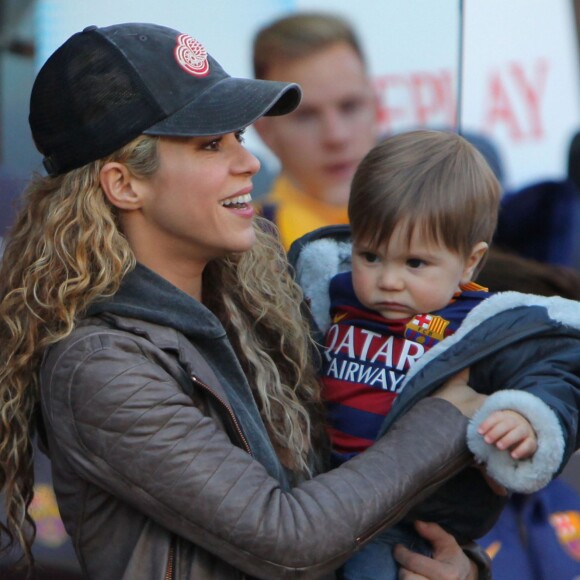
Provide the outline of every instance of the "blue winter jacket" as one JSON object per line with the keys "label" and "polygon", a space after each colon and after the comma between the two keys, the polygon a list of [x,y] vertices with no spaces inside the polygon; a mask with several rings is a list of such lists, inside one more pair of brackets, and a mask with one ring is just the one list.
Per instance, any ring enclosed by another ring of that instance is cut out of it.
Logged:
{"label": "blue winter jacket", "polygon": [[[469,385],[479,392],[490,395],[495,393],[473,419],[469,439],[470,446],[485,463],[487,472],[510,489],[529,493],[543,487],[560,472],[571,455],[580,445],[578,426],[578,410],[580,406],[580,303],[560,298],[549,298],[513,292],[495,294],[472,311],[458,331],[432,348],[416,363],[407,376],[405,385],[383,425],[382,434],[419,400],[432,393],[449,378],[466,368],[470,368]],[[295,242],[288,255],[311,310],[314,335],[320,339],[330,322],[328,311],[328,281],[336,273],[350,269],[350,243],[348,227],[333,226],[317,230]],[[492,527],[495,517],[488,517],[503,500],[491,492],[478,470],[470,468],[452,480],[408,517],[440,522],[461,541],[480,537]],[[524,462],[514,462],[507,453],[498,451],[477,440],[475,429],[487,414],[500,408],[511,408],[525,415],[537,431],[539,448],[533,458]]]}

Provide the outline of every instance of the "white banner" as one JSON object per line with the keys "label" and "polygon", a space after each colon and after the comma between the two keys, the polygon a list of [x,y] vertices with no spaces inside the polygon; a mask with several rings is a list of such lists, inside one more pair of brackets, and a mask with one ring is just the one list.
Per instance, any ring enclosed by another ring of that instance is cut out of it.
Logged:
{"label": "white banner", "polygon": [[[40,0],[37,12],[39,65],[71,34],[90,24],[103,25],[127,21],[149,21],[171,26],[196,36],[232,75],[251,76],[251,42],[256,29],[273,18],[296,9],[336,11],[351,20],[361,38],[381,105],[381,129],[388,134],[420,126],[435,127],[454,126],[456,119],[458,70],[462,70],[461,121],[464,129],[489,136],[498,148],[504,164],[507,188],[516,188],[538,180],[563,178],[566,174],[568,148],[571,137],[580,127],[580,81],[572,2],[564,0],[464,0],[463,68],[459,68],[460,0],[359,0],[247,0],[235,3],[230,0],[168,0],[164,2],[140,0]],[[256,135],[250,132],[247,145],[258,152],[265,152]]]}

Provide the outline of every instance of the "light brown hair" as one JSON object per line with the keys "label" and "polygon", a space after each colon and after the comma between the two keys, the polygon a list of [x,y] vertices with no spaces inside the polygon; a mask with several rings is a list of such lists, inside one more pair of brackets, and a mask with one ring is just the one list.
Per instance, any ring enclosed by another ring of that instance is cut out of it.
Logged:
{"label": "light brown hair", "polygon": [[255,77],[261,79],[268,79],[269,68],[275,64],[288,62],[307,57],[330,46],[340,43],[345,43],[351,46],[364,64],[365,60],[360,43],[350,23],[337,15],[319,12],[304,12],[280,18],[257,32],[253,45],[253,64]]}
{"label": "light brown hair", "polygon": [[490,244],[496,227],[501,193],[500,185],[491,168],[479,151],[464,138],[451,132],[421,130],[403,133],[390,137],[375,146],[364,158],[358,168],[352,182],[348,211],[354,240],[362,240],[375,247],[388,242],[396,226],[402,224],[409,242],[416,226],[426,239],[444,244],[446,248],[466,258],[476,243],[483,241]]}

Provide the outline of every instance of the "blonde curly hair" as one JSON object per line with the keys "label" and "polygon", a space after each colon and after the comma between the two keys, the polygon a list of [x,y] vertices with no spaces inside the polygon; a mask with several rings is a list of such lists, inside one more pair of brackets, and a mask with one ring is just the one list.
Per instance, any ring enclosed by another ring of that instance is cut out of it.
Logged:
{"label": "blonde curly hair", "polygon": [[[115,209],[107,200],[100,186],[100,170],[109,160],[124,163],[131,173],[139,177],[151,176],[158,169],[157,137],[141,136],[110,156],[56,177],[35,176],[26,190],[23,206],[7,240],[0,273],[0,489],[5,498],[6,524],[0,523],[0,535],[8,539],[0,545],[0,553],[18,542],[22,548],[26,562],[33,563],[31,548],[35,534],[35,526],[28,509],[33,496],[34,475],[32,438],[39,399],[38,371],[45,348],[69,335],[92,301],[115,294],[123,278],[135,265],[135,257],[119,226]],[[323,441],[321,399],[312,356],[314,351],[307,322],[303,316],[301,290],[289,274],[283,251],[275,237],[259,219],[255,225],[258,240],[251,251],[211,262],[204,273],[204,288],[220,286],[222,293],[204,292],[206,306],[217,315],[226,329],[251,385],[267,429],[283,464],[302,477],[311,475],[313,442]]]}

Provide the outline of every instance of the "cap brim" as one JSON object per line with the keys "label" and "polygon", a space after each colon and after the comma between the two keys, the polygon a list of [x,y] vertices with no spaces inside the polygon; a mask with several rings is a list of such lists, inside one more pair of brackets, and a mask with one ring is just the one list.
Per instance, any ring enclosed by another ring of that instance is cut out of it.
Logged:
{"label": "cap brim", "polygon": [[182,136],[198,136],[223,134],[238,131],[250,125],[262,116],[284,115],[294,110],[301,101],[301,90],[297,84],[263,80],[228,77],[217,83],[204,93],[181,109],[142,132],[149,135]]}

